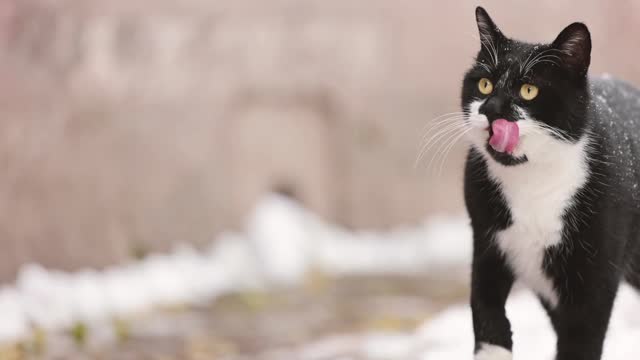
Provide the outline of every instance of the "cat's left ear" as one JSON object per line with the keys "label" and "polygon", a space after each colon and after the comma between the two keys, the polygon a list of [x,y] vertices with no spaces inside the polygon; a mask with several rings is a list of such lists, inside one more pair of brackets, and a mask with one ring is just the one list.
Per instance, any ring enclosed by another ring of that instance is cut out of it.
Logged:
{"label": "cat's left ear", "polygon": [[483,43],[484,47],[491,47],[496,48],[500,38],[502,35],[500,30],[483,7],[478,6],[476,9],[476,19],[478,27],[481,42]]}
{"label": "cat's left ear", "polygon": [[586,76],[590,63],[590,56],[592,47],[590,33],[586,25],[582,23],[576,22],[566,27],[553,42],[552,46],[560,51],[559,55],[566,67],[576,75],[580,77]]}

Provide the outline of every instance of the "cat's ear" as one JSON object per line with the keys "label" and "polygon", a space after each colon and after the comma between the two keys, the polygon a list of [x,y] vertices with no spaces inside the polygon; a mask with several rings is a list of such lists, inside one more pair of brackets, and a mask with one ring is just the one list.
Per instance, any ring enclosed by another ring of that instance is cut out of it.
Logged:
{"label": "cat's ear", "polygon": [[577,76],[586,76],[590,63],[590,57],[592,45],[590,33],[586,25],[582,23],[576,22],[566,27],[553,42],[553,48],[560,50],[560,56],[565,66]]}
{"label": "cat's ear", "polygon": [[480,38],[481,43],[483,43],[483,47],[496,47],[500,37],[502,36],[500,31],[489,15],[484,8],[478,6],[476,9],[476,19],[478,27]]}

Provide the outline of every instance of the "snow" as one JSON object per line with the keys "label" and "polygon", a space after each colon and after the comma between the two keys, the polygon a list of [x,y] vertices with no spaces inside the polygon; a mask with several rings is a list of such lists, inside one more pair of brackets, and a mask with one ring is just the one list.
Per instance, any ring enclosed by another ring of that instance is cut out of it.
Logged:
{"label": "snow", "polygon": [[[427,322],[414,333],[371,333],[337,336],[319,340],[293,353],[287,353],[288,357],[303,360],[336,359],[346,352],[354,355],[353,359],[384,360],[388,359],[405,360],[447,360],[472,359],[474,342],[469,305],[461,304],[452,307]],[[510,298],[507,304],[507,314],[511,321],[514,334],[514,360],[554,360],[555,336],[547,316],[536,297],[527,290],[517,290]],[[640,336],[640,297],[636,291],[627,285],[623,285],[616,302],[605,346],[603,360],[613,360],[632,359],[637,357],[636,343]]]}
{"label": "snow", "polygon": [[[515,358],[523,360],[528,356],[534,356],[537,360],[552,359],[553,333],[547,316],[536,298],[528,292],[522,292],[512,295],[507,304],[507,314],[512,324]],[[437,360],[469,358],[474,345],[471,321],[471,313],[469,307],[465,305],[459,305],[448,310],[422,328],[418,330],[418,334],[421,339],[430,345],[429,349],[424,355],[424,359]]]}
{"label": "snow", "polygon": [[[507,313],[512,325],[514,336],[514,360],[553,360],[554,356],[555,336],[547,316],[537,299],[529,291],[522,291],[512,295],[507,304]],[[419,341],[430,345],[429,350],[424,353],[422,358],[432,360],[444,360],[470,358],[470,354],[473,348],[473,334],[471,326],[471,313],[468,305],[460,305],[447,310],[438,317],[417,331]],[[603,360],[633,359],[637,356],[636,343],[640,336],[640,295],[628,285],[624,285],[620,290],[613,313],[605,347]]]}
{"label": "snow", "polygon": [[[226,233],[219,236],[208,249],[199,252],[185,245],[170,254],[154,254],[138,262],[108,268],[101,271],[86,269],[71,273],[48,269],[36,264],[27,264],[20,270],[15,284],[0,289],[0,342],[10,342],[24,337],[35,327],[47,330],[66,329],[79,322],[89,326],[121,317],[148,311],[159,306],[213,301],[216,297],[224,294],[274,285],[292,285],[301,282],[311,270],[337,275],[377,273],[413,273],[435,270],[467,263],[471,252],[470,229],[464,217],[433,219],[415,228],[406,228],[386,233],[366,232],[352,232],[327,223],[288,198],[273,194],[265,197],[256,207],[248,219],[245,233]],[[390,347],[383,343],[371,351],[384,353],[396,349],[396,345]]]}
{"label": "snow", "polygon": [[362,232],[353,233],[328,224],[289,199],[276,195],[270,195],[257,206],[248,223],[248,233],[252,243],[255,244],[265,273],[271,280],[282,283],[294,283],[301,280],[310,266],[338,275],[343,274],[401,273],[427,271],[431,269],[449,266],[459,266],[468,262],[471,252],[471,232],[466,217],[436,217],[415,228],[402,228],[388,233]]}

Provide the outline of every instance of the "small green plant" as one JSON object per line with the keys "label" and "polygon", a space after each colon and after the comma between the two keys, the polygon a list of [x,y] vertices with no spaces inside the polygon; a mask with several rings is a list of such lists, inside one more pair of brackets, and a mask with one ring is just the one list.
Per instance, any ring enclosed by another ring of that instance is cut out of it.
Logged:
{"label": "small green plant", "polygon": [[76,345],[82,347],[86,345],[87,340],[89,331],[87,325],[82,322],[77,322],[71,327],[70,334]]}

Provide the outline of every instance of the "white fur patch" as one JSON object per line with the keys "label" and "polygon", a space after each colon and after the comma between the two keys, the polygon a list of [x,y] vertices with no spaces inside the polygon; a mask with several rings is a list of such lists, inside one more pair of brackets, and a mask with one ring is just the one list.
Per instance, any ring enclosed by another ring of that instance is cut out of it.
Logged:
{"label": "white fur patch", "polygon": [[[542,266],[545,250],[561,242],[564,223],[562,218],[577,191],[584,185],[589,175],[587,153],[590,138],[586,135],[575,144],[555,138],[538,126],[523,110],[518,109],[522,117],[518,122],[521,130],[521,138],[514,152],[515,156],[527,156],[528,162],[514,166],[505,166],[495,161],[488,153],[485,148],[488,135],[484,129],[484,136],[477,134],[471,135],[471,139],[475,146],[487,160],[490,175],[500,186],[511,213],[512,226],[496,234],[496,241],[516,277],[553,306],[558,305],[558,297],[552,282],[544,273]],[[478,114],[477,110],[481,103],[470,106],[470,122],[479,123],[483,117],[487,125],[486,116]]]}
{"label": "white fur patch", "polygon": [[483,343],[479,351],[474,355],[474,360],[512,360],[512,353],[508,350],[502,347],[494,345],[488,344]]}

